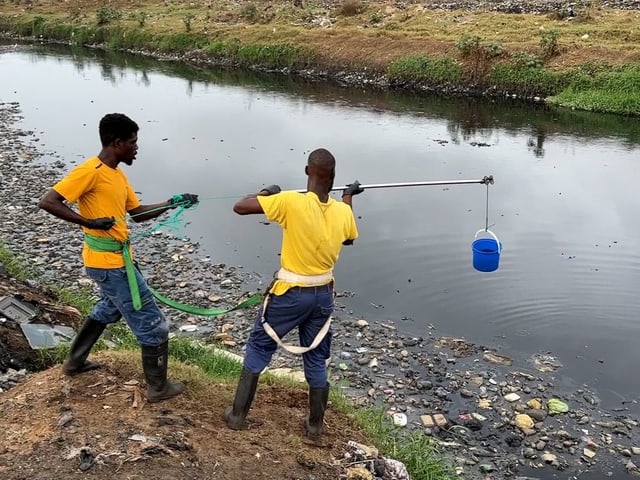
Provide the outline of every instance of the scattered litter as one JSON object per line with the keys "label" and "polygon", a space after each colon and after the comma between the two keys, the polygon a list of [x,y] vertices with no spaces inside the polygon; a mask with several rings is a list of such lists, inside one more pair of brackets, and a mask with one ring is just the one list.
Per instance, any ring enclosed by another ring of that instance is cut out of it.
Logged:
{"label": "scattered litter", "polygon": [[36,313],[32,307],[14,297],[5,297],[0,300],[0,315],[10,319],[18,323],[24,323],[28,322],[36,316]]}
{"label": "scattered litter", "polygon": [[558,414],[567,413],[569,410],[569,406],[564,402],[556,398],[552,398],[547,402],[547,406],[549,413],[554,414]]}
{"label": "scattered litter", "polygon": [[535,354],[533,358],[534,365],[536,369],[542,372],[553,372],[557,370],[563,366],[554,356],[543,354]]}
{"label": "scattered litter", "polygon": [[186,324],[188,325],[183,325],[179,327],[179,330],[185,332],[194,332],[198,330],[198,329],[197,325],[196,325]]}
{"label": "scattered litter", "polygon": [[55,347],[62,342],[67,342],[73,339],[75,335],[74,329],[70,327],[58,325],[53,326],[41,324],[20,323],[20,326],[29,344],[32,349],[46,349]]}

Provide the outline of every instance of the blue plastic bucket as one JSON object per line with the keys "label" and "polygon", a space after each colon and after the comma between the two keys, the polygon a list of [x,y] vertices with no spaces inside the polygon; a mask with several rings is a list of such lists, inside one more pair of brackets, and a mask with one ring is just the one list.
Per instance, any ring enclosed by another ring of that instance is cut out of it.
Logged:
{"label": "blue plastic bucket", "polygon": [[[502,249],[502,245],[494,233],[489,230],[482,229],[476,232],[472,245],[473,257],[473,267],[477,270],[483,272],[491,272],[498,269],[500,256]],[[483,232],[489,234],[493,238],[478,238],[478,235]]]}

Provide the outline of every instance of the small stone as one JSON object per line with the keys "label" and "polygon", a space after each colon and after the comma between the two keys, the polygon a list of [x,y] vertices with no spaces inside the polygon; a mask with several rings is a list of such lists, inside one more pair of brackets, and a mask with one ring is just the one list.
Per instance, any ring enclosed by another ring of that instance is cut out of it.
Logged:
{"label": "small stone", "polygon": [[403,413],[399,413],[397,412],[393,414],[393,422],[395,426],[402,427],[406,426],[408,422],[407,415]]}
{"label": "small stone", "polygon": [[356,322],[356,326],[361,329],[368,327],[369,325],[367,321],[363,319],[361,319]]}
{"label": "small stone", "polygon": [[480,466],[479,464],[480,471],[483,473],[490,473],[494,471],[495,469],[495,467],[493,465],[489,464],[481,464]]}
{"label": "small stone", "polygon": [[517,427],[521,429],[532,429],[534,426],[534,422],[531,417],[525,414],[518,414],[515,418],[515,422]]}
{"label": "small stone", "polygon": [[514,393],[510,393],[506,395],[505,394],[504,399],[508,402],[515,402],[519,400],[520,398],[520,396],[518,394]]}
{"label": "small stone", "polygon": [[592,458],[596,456],[596,452],[590,449],[586,448],[584,448],[583,451],[584,456],[588,458]]}
{"label": "small stone", "polygon": [[534,398],[527,401],[526,403],[529,408],[539,410],[543,408],[543,406],[539,399]]}
{"label": "small stone", "polygon": [[476,412],[474,412],[470,414],[472,417],[481,422],[488,420],[486,419],[488,418]]}
{"label": "small stone", "polygon": [[473,393],[469,390],[465,389],[461,389],[460,391],[460,395],[464,398],[471,398],[473,397]]}
{"label": "small stone", "polygon": [[535,420],[539,422],[541,422],[545,420],[547,416],[547,412],[541,409],[531,409],[526,411],[526,415],[527,414]]}

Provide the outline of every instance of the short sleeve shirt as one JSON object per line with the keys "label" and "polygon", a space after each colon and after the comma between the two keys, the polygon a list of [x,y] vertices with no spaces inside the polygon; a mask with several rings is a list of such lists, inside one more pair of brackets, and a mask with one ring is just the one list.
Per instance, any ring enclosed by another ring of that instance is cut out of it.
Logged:
{"label": "short sleeve shirt", "polygon": [[[345,240],[356,240],[358,233],[354,216],[351,207],[330,197],[326,203],[321,202],[315,193],[311,192],[302,193],[286,191],[278,194],[267,196],[258,196],[257,199],[262,207],[268,220],[278,223],[283,229],[281,253],[281,266],[285,269],[301,275],[320,275],[332,271],[338,259]],[[271,292],[280,295],[293,285],[277,280]]]}
{"label": "short sleeve shirt", "polygon": [[[53,189],[62,196],[70,203],[77,203],[79,214],[86,218],[92,219],[106,217],[113,217],[117,220],[114,226],[109,231],[87,229],[82,227],[85,232],[95,236],[108,237],[120,241],[125,241],[128,237],[128,229],[125,219],[128,211],[137,207],[140,203],[124,172],[119,168],[112,168],[102,163],[98,157],[91,157],[81,164],[72,169],[66,177],[54,185]],[[83,250],[83,259],[85,266],[96,268],[118,268],[124,266],[122,254],[110,252],[96,252],[89,249],[85,243]]]}

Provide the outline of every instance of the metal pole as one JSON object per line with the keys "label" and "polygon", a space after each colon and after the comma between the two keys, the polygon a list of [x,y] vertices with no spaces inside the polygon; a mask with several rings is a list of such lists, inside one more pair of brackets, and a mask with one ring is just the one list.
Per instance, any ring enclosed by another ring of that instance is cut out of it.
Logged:
{"label": "metal pole", "polygon": [[[401,187],[422,186],[445,185],[476,184],[485,184],[487,185],[495,183],[492,175],[480,179],[468,180],[431,181],[417,182],[387,183],[377,184],[360,185],[364,189],[387,188]],[[332,191],[343,190],[348,186],[341,187],[336,187],[332,188]],[[300,189],[296,192],[306,192],[306,189]]]}

